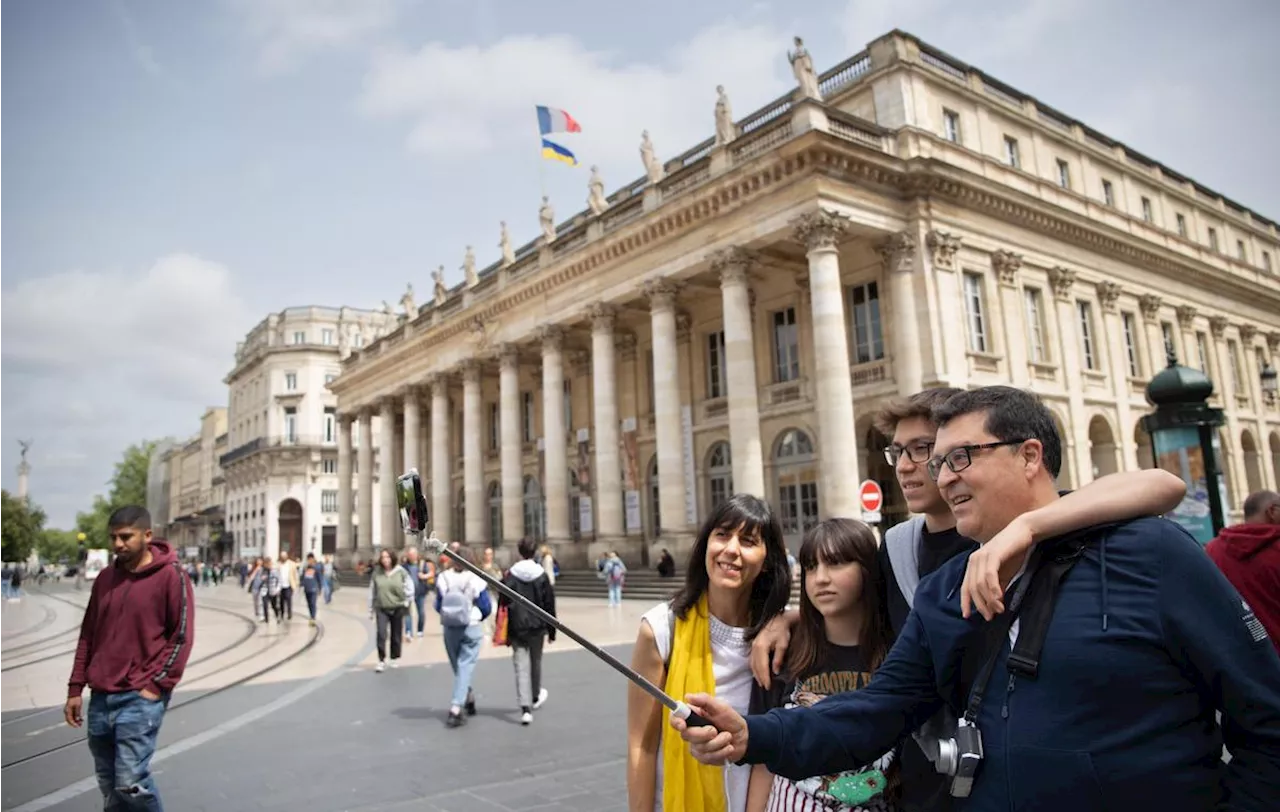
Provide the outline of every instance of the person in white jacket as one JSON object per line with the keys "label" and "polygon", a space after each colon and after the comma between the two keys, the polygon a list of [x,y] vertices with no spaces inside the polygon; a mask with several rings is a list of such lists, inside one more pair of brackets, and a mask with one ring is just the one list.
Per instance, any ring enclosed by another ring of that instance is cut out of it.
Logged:
{"label": "person in white jacket", "polygon": [[390,655],[392,668],[396,667],[400,658],[403,639],[402,630],[408,607],[413,601],[415,586],[407,571],[398,565],[396,555],[392,550],[382,549],[379,555],[378,565],[374,567],[370,582],[369,606],[370,614],[376,621],[376,643],[379,662],[375,670],[381,673],[385,667],[387,641],[390,633]]}
{"label": "person in white jacket", "polygon": [[[493,609],[486,582],[454,561],[450,561],[451,566],[437,575],[435,607],[441,618],[445,648],[455,677],[451,705],[447,723],[449,727],[457,727],[465,723],[464,708],[467,716],[474,716],[476,712],[475,698],[471,688],[471,681],[483,638],[482,622]],[[455,554],[474,564],[475,558],[467,547],[460,545]]]}

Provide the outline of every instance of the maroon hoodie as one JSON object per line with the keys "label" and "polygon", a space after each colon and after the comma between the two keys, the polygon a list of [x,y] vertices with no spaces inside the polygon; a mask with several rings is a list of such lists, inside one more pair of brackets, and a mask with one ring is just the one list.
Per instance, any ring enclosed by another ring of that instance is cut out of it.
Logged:
{"label": "maroon hoodie", "polygon": [[1280,524],[1245,523],[1228,527],[1216,538],[1208,544],[1206,550],[1211,558],[1248,604],[1267,632],[1274,646],[1280,651]]}
{"label": "maroon hoodie", "polygon": [[194,642],[194,593],[189,580],[176,564],[177,558],[168,542],[154,538],[150,543],[152,562],[133,573],[117,565],[102,569],[96,578],[83,620],[68,689],[69,696],[80,696],[86,683],[94,692],[117,693],[147,688],[158,693],[170,692],[180,680]]}

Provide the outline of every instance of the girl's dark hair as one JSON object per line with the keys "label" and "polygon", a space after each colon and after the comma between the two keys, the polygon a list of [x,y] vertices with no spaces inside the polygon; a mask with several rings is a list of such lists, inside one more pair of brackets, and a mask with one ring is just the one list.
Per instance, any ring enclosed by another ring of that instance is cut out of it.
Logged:
{"label": "girl's dark hair", "polygon": [[392,569],[398,564],[398,558],[396,552],[388,548],[383,548],[378,552],[377,563],[380,567],[381,563],[381,555],[384,553],[388,554],[390,558],[390,565]]}
{"label": "girl's dark hair", "polygon": [[860,598],[863,620],[858,644],[865,655],[869,671],[877,668],[887,655],[892,643],[889,623],[883,612],[876,562],[878,545],[872,530],[862,522],[845,518],[833,518],[819,523],[806,532],[798,557],[801,569],[800,616],[793,633],[785,670],[788,680],[797,680],[810,668],[824,660],[827,650],[824,618],[806,594],[805,581],[820,562],[829,566],[856,562],[863,570],[862,589]]}
{"label": "girl's dark hair", "polygon": [[767,553],[762,569],[752,585],[750,600],[750,626],[746,634],[746,640],[752,640],[769,621],[784,610],[790,593],[790,575],[782,529],[779,521],[767,502],[747,494],[736,494],[725,501],[704,521],[690,555],[684,584],[672,598],[671,605],[676,616],[681,618],[696,605],[709,586],[709,576],[706,566],[706,555],[710,535],[717,530],[740,531],[745,534],[758,535]]}

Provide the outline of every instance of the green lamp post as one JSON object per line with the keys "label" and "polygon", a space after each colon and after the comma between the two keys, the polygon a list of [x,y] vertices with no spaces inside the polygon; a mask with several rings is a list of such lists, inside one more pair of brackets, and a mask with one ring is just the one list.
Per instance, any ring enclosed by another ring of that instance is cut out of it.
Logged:
{"label": "green lamp post", "polygon": [[1214,389],[1213,383],[1202,371],[1179,365],[1172,347],[1166,347],[1168,366],[1152,378],[1146,389],[1146,397],[1156,410],[1140,420],[1150,437],[1154,465],[1181,477],[1188,487],[1184,501],[1167,516],[1181,525],[1202,544],[1208,544],[1225,526],[1225,505],[1227,501],[1221,467],[1217,428],[1224,424],[1223,411],[1206,404]]}

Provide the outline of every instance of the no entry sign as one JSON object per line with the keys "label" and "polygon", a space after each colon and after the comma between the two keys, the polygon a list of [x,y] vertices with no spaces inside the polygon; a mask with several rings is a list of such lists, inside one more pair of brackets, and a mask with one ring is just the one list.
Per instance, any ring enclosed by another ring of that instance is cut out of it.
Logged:
{"label": "no entry sign", "polygon": [[880,512],[883,502],[883,492],[878,483],[872,480],[866,480],[861,483],[859,490],[859,495],[863,521],[870,523],[878,523],[881,518]]}

